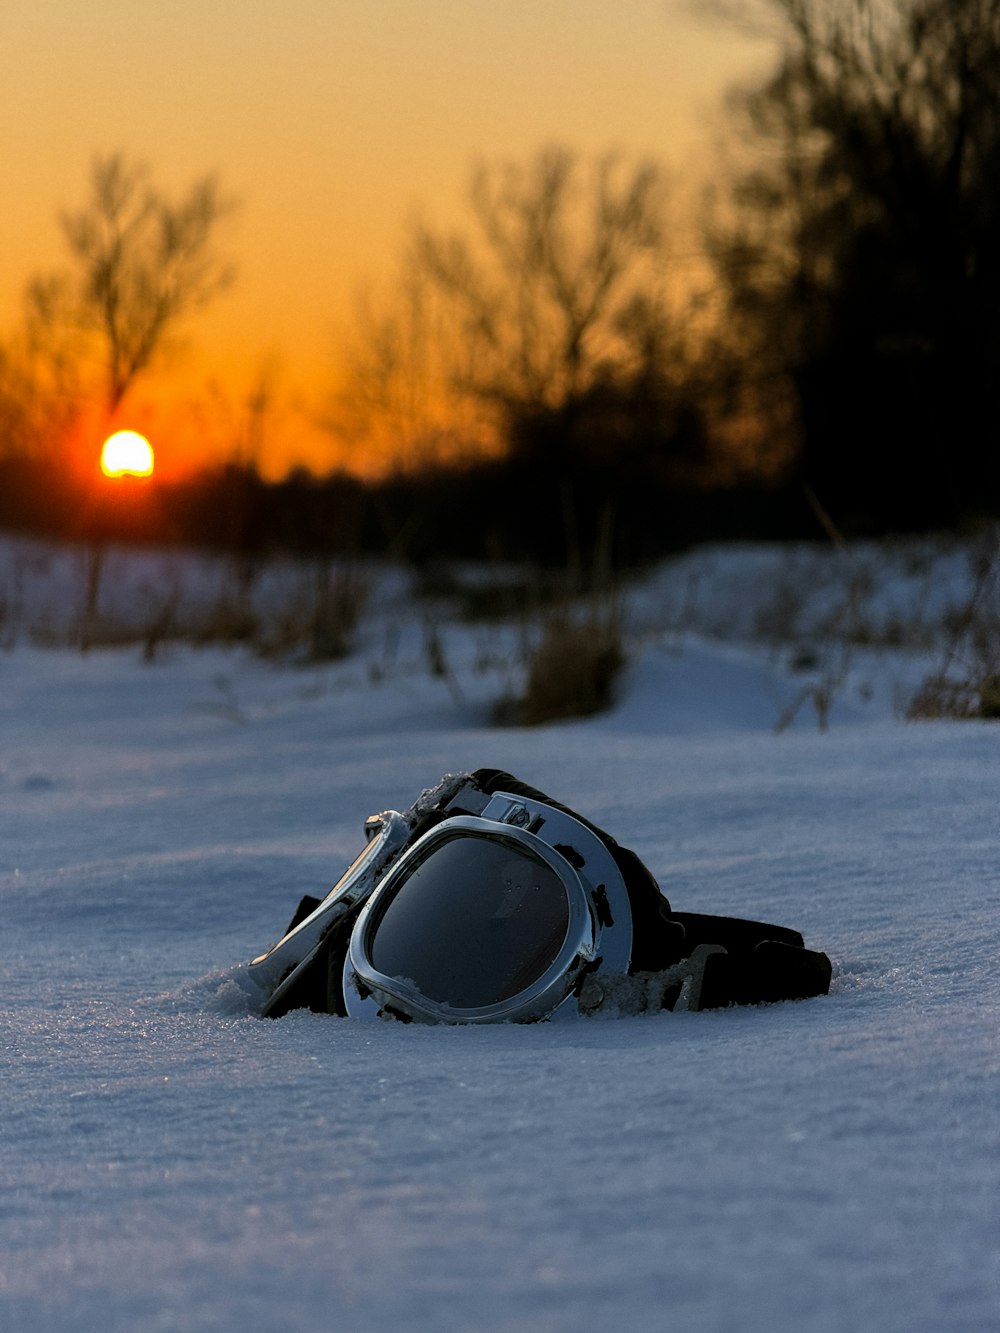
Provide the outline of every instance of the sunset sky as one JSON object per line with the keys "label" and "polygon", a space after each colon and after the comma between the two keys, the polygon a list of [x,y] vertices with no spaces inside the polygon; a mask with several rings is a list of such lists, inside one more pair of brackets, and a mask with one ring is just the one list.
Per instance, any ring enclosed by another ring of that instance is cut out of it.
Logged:
{"label": "sunset sky", "polygon": [[273,425],[263,464],[270,471],[297,460],[323,467],[333,459],[331,442],[308,423],[333,370],[338,331],[348,327],[358,287],[390,281],[407,222],[418,212],[440,223],[456,218],[475,159],[525,159],[554,141],[589,154],[611,148],[657,157],[687,179],[701,169],[724,87],[759,70],[770,56],[766,46],[696,19],[670,0],[160,0],[4,0],[0,13],[0,152],[4,166],[4,205],[0,212],[0,338],[14,329],[25,280],[65,259],[57,212],[84,203],[91,159],[118,150],[148,163],[166,193],[178,192],[205,171],[215,171],[242,206],[219,239],[238,269],[234,287],[188,325],[189,346],[170,371],[149,380],[141,424],[156,434],[213,380],[234,405],[244,398],[264,365],[275,370],[282,393],[302,406]]}

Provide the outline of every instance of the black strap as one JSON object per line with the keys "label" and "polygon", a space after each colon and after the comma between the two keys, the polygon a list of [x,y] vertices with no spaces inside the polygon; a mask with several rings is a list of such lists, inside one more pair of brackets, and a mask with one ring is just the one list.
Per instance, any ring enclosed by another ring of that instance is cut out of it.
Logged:
{"label": "black strap", "polygon": [[833,969],[827,954],[774,940],[764,940],[748,953],[714,953],[706,959],[698,1007],[703,1010],[739,1005],[749,1005],[810,998],[828,994]]}
{"label": "black strap", "polygon": [[805,948],[801,934],[789,928],[751,920],[695,913],[673,912],[672,917],[685,929],[685,948],[689,955],[700,945],[719,945],[725,953],[712,953],[706,960],[698,1005],[699,1009],[721,1008],[736,1004],[756,1004],[813,997],[828,994],[832,973],[831,963],[826,954]]}
{"label": "black strap", "polygon": [[683,926],[688,953],[701,943],[721,944],[729,953],[743,954],[752,951],[764,940],[775,940],[791,946],[804,947],[803,935],[793,929],[755,920],[699,913],[670,911],[671,919]]}

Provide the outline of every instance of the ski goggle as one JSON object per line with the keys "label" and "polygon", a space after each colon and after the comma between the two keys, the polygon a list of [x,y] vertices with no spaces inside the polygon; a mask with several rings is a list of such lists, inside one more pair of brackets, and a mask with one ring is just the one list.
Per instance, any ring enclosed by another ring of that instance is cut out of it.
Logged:
{"label": "ski goggle", "polygon": [[[685,912],[650,913],[650,892],[659,904],[659,889],[631,853],[621,863],[595,828],[535,795],[483,791],[471,774],[445,778],[405,812],[387,811],[366,821],[367,846],[321,902],[307,898],[284,937],[247,967],[258,989],[260,1016],[275,1017],[301,1007],[358,1018],[384,1017],[428,1023],[528,1022],[601,1013],[621,1015],[757,1004],[827,994],[832,974],[828,956],[806,948],[799,932],[763,922]],[[643,872],[642,882],[623,878],[630,856]],[[633,891],[640,928],[633,968]]]}
{"label": "ski goggle", "polygon": [[[323,953],[332,967],[342,954],[342,1012],[360,1018],[380,1016],[430,1023],[527,1022],[576,1013],[588,976],[599,969],[626,974],[631,954],[632,923],[627,890],[618,866],[599,836],[566,812],[532,799],[501,793],[479,797],[480,812],[448,814],[421,836],[414,837],[411,818],[390,810],[367,822],[368,845],[323,902],[248,968],[264,994],[263,1015],[284,1013],[284,1000]],[[468,791],[457,809],[468,809]]]}

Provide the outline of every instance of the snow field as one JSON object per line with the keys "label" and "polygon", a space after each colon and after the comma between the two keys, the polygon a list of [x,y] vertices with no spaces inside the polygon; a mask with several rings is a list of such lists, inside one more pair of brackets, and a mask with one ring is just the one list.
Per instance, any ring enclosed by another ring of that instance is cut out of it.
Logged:
{"label": "snow field", "polygon": [[[715,639],[708,612],[748,578],[719,554],[698,556],[707,569],[699,636],[677,633],[659,575],[636,600],[645,625],[616,710],[597,719],[528,731],[487,726],[487,706],[505,676],[474,671],[471,632],[447,626],[454,682],[403,668],[377,682],[366,667],[382,632],[369,624],[355,658],[323,669],[268,666],[234,652],[173,648],[148,665],[133,651],[41,651],[23,640],[0,658],[0,1199],[0,1330],[288,1330],[540,1330],[684,1328],[698,1333],[985,1332],[1000,1328],[1000,970],[997,966],[999,732],[987,723],[902,724],[892,701],[926,664],[904,654],[857,655],[823,735],[806,706],[782,735],[773,724],[802,685],[781,657],[747,638]],[[366,813],[407,803],[445,771],[500,764],[600,822],[645,859],[676,907],[754,916],[797,927],[836,964],[829,998],[765,1008],[524,1027],[422,1029],[296,1013],[274,1023],[254,1018],[243,965],[280,934],[301,893],[323,891],[358,849]]]}

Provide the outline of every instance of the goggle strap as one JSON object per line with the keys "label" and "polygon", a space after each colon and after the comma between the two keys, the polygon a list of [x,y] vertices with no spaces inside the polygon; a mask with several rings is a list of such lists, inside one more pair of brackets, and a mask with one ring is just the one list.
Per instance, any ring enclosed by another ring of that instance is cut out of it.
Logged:
{"label": "goggle strap", "polygon": [[631,1016],[662,1011],[689,1012],[817,997],[828,993],[833,970],[826,954],[780,940],[762,939],[750,952],[730,953],[721,944],[699,944],[688,957],[663,970],[626,975],[618,973],[587,973],[577,994],[580,1012],[588,1015]]}
{"label": "goggle strap", "polygon": [[699,1007],[703,1009],[723,1008],[733,1005],[751,1005],[817,997],[828,993],[832,976],[832,967],[827,954],[775,940],[764,940],[747,954],[719,953],[708,959],[702,979]]}

